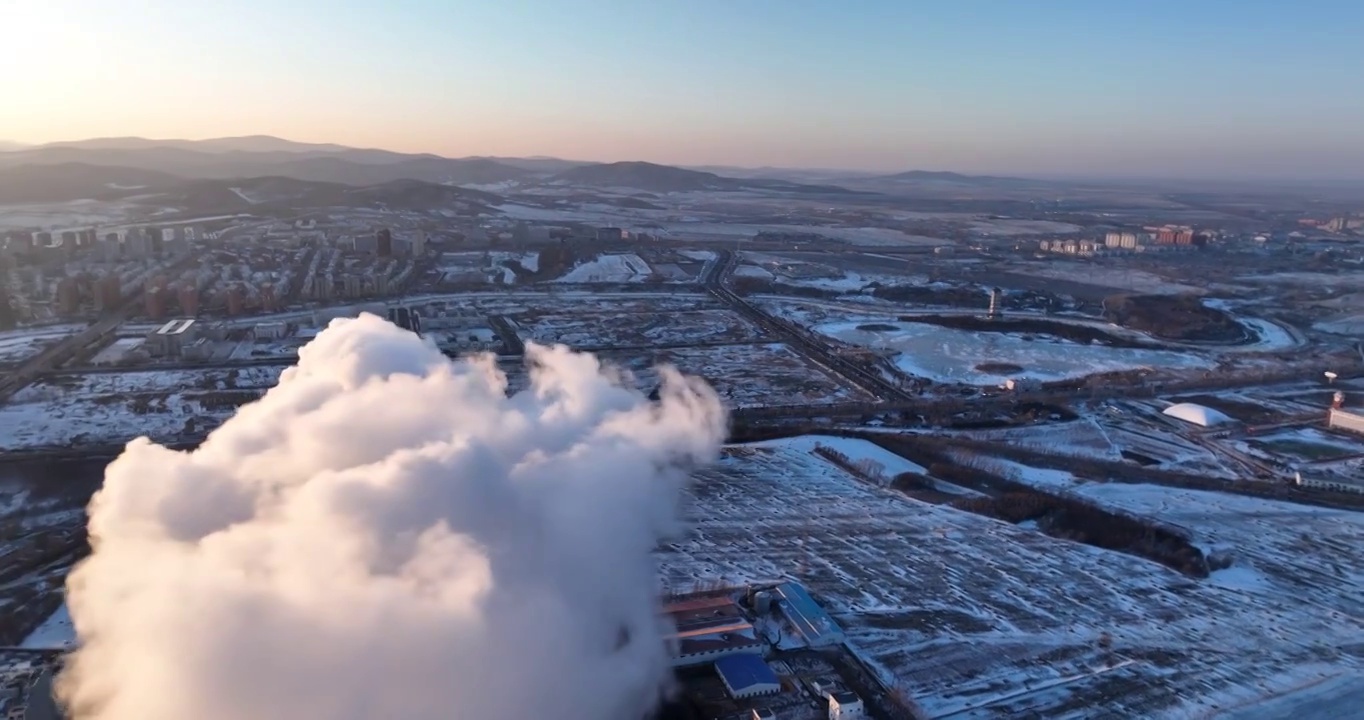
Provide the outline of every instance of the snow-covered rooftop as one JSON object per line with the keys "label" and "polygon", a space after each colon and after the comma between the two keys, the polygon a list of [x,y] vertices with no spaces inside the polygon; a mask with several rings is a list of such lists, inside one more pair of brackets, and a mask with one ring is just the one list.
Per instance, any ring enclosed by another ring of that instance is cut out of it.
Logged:
{"label": "snow-covered rooftop", "polygon": [[1214,409],[1194,403],[1177,403],[1165,409],[1163,414],[1197,425],[1205,427],[1210,427],[1235,422],[1232,418]]}

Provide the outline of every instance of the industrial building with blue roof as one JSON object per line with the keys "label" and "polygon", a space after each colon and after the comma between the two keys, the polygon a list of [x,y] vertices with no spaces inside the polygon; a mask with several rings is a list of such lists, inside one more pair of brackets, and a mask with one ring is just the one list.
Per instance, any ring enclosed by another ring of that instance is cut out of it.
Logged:
{"label": "industrial building with blue roof", "polygon": [[785,582],[773,589],[777,599],[776,605],[809,647],[822,647],[841,643],[845,640],[842,630],[832,618],[821,608],[801,585],[793,582]]}
{"label": "industrial building with blue roof", "polygon": [[717,673],[732,697],[737,699],[777,693],[781,690],[780,680],[761,656],[748,654],[736,654],[719,659],[714,664]]}

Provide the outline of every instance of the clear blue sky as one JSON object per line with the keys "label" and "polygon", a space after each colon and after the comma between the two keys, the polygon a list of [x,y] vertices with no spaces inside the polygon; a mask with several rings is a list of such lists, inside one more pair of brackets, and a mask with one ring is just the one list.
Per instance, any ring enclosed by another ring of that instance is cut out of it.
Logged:
{"label": "clear blue sky", "polygon": [[97,136],[201,137],[259,134],[452,155],[549,155],[598,160],[641,159],[670,163],[1141,176],[1364,177],[1364,3],[1359,0],[939,0],[507,0],[481,3],[456,0],[123,0],[0,0],[10,56],[27,60],[0,73],[0,138],[36,142]]}

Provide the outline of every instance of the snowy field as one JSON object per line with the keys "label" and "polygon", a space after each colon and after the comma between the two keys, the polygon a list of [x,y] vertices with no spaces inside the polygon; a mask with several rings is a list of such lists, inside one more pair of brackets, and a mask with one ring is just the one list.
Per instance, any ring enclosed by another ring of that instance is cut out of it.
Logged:
{"label": "snowy field", "polygon": [[1236,279],[1243,281],[1268,284],[1301,285],[1316,288],[1328,287],[1333,288],[1357,288],[1364,287],[1364,272],[1354,271],[1339,273],[1295,272],[1286,272],[1263,275],[1252,275],[1242,276]]}
{"label": "snowy field", "polygon": [[588,262],[578,265],[554,281],[560,283],[627,283],[642,282],[650,278],[653,272],[649,265],[635,253],[602,255]]}
{"label": "snowy field", "polygon": [[[1364,664],[1364,588],[1359,587],[1364,547],[1358,516],[1238,498],[1122,485],[1084,485],[1102,498],[1193,527],[1210,545],[1237,547],[1237,566],[1254,569],[1250,582],[1230,574],[1199,582],[1140,558],[1049,537],[1020,527],[929,504],[859,482],[810,451],[808,442],[732,448],[718,466],[698,473],[693,532],[658,553],[667,586],[682,589],[708,583],[791,578],[805,584],[845,628],[852,646],[891,683],[906,690],[931,716],[1083,718],[1108,717],[1179,718],[1216,716],[1216,708],[1253,708],[1256,701],[1333,686],[1330,679],[1358,674]],[[1346,704],[1311,717],[1347,717],[1359,707]],[[846,444],[838,449],[856,458],[861,454]]]}
{"label": "snowy field", "polygon": [[1050,453],[1113,460],[1121,459],[1121,449],[1099,423],[1090,417],[1068,422],[988,430],[976,430],[959,433],[972,439],[1000,442]]}
{"label": "snowy field", "polygon": [[[980,333],[911,322],[854,321],[816,325],[812,329],[816,332],[850,344],[898,352],[895,363],[902,372],[939,382],[989,386],[997,385],[1010,378],[1024,377],[1044,381],[1083,377],[1099,373],[1153,367],[1166,369],[1207,367],[1211,363],[1196,356],[1165,351],[1084,345],[1042,335],[1020,335],[1001,333]],[[976,368],[985,363],[1004,363],[1021,367],[1023,371],[1015,373],[990,372]],[[874,325],[895,329],[860,329]]]}
{"label": "snowy field", "polygon": [[519,327],[522,339],[547,344],[562,343],[578,349],[730,342],[756,342],[767,338],[766,333],[733,311],[722,309],[674,310],[663,312],[647,306],[641,310],[613,310],[608,306],[551,314],[526,313],[513,316]]}
{"label": "snowy field", "polygon": [[657,386],[656,365],[671,364],[686,373],[703,377],[713,386],[730,408],[831,404],[872,399],[861,390],[850,386],[821,367],[812,364],[784,344],[768,343],[693,347],[602,353],[603,359],[631,371],[641,389],[648,391]]}
{"label": "snowy field", "polygon": [[1325,431],[1317,428],[1308,427],[1281,430],[1253,436],[1245,441],[1251,448],[1296,462],[1329,461],[1364,456],[1364,439]]}
{"label": "snowy field", "polygon": [[127,202],[108,202],[89,200],[76,200],[67,202],[14,205],[0,205],[0,231],[33,229],[31,228],[63,229],[98,225],[102,226],[127,220],[147,214],[148,208]]}
{"label": "snowy field", "polygon": [[1204,294],[1208,289],[1170,281],[1158,275],[1144,271],[1102,266],[1096,264],[1055,261],[1056,262],[1015,264],[1002,269],[1019,274],[1068,281],[1076,281],[1135,292],[1153,294],[1180,294],[1185,293]]}
{"label": "snowy field", "polygon": [[227,370],[190,370],[79,374],[50,377],[20,390],[8,404],[0,406],[0,449],[7,450],[124,442],[142,434],[160,440],[171,440],[223,422],[242,402],[248,402],[275,384],[283,367],[256,367]]}
{"label": "snowy field", "polygon": [[20,646],[25,649],[57,649],[64,650],[74,647],[76,639],[74,628],[66,604],[61,604],[58,609],[25,638]]}
{"label": "snowy field", "polygon": [[1085,228],[1073,224],[1053,221],[998,218],[973,220],[970,225],[975,232],[993,236],[1004,236],[1069,234],[1082,232]]}
{"label": "snowy field", "polygon": [[1364,335],[1364,314],[1357,313],[1339,316],[1316,323],[1313,327],[1323,332],[1339,335],[1358,337]]}
{"label": "snowy field", "polygon": [[35,328],[11,330],[0,332],[0,364],[19,364],[41,352],[44,348],[61,340],[76,334],[86,328],[85,324],[64,324]]}

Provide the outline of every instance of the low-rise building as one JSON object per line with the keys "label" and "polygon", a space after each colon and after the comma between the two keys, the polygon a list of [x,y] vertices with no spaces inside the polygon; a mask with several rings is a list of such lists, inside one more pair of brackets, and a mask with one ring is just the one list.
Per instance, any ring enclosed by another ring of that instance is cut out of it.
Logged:
{"label": "low-rise building", "polygon": [[860,697],[851,691],[843,691],[827,694],[829,720],[847,720],[851,718],[862,718],[866,717],[864,704]]}
{"label": "low-rise building", "polygon": [[287,324],[282,322],[268,322],[264,323],[257,323],[253,328],[253,335],[256,340],[276,340],[281,339],[287,334]]}
{"label": "low-rise building", "polygon": [[1343,430],[1360,434],[1364,434],[1364,415],[1352,412],[1339,408],[1330,408],[1328,415],[1328,426],[1333,429]]}
{"label": "low-rise building", "polygon": [[741,699],[779,693],[781,689],[780,680],[767,664],[761,655],[745,654],[734,654],[715,661],[714,668],[732,698]]}
{"label": "low-rise building", "polygon": [[150,335],[147,344],[152,353],[164,357],[181,357],[183,349],[191,344],[198,336],[196,321],[191,318],[185,318],[168,321]]}

